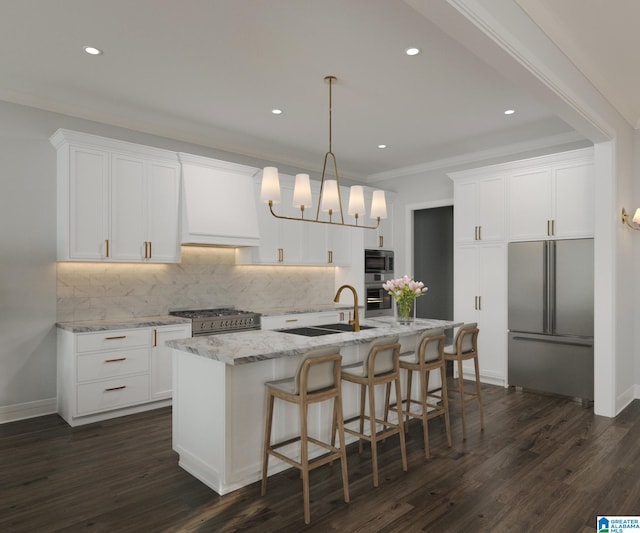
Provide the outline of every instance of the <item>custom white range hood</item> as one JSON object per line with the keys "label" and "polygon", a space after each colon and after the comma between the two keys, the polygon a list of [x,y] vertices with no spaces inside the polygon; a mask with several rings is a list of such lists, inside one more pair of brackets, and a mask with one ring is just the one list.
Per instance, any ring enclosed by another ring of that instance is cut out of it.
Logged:
{"label": "custom white range hood", "polygon": [[251,167],[183,153],[178,153],[182,168],[182,244],[220,246],[259,246],[259,235],[255,199],[252,176],[259,170]]}

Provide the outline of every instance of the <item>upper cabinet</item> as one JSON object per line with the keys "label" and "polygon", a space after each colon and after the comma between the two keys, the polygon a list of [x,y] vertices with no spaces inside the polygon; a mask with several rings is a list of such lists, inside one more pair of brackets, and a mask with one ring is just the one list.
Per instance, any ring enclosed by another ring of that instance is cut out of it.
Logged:
{"label": "upper cabinet", "polygon": [[[236,249],[236,260],[237,264],[255,264],[315,266],[350,266],[355,232],[375,232],[371,230],[354,228],[337,224],[315,223],[277,218],[272,215],[267,204],[260,203],[261,176],[256,176],[254,184],[254,195],[260,234],[260,245],[254,248]],[[277,215],[300,219],[300,210],[293,206],[294,177],[280,174],[281,202],[272,206]],[[315,219],[319,192],[319,183],[312,184],[314,207],[305,209],[305,219]],[[349,188],[341,187],[342,204],[345,210],[348,204]],[[344,223],[355,224],[355,218],[345,215]],[[320,219],[329,222],[328,214],[320,212]],[[339,221],[341,215],[333,214],[332,221]]]}
{"label": "upper cabinet", "polygon": [[594,189],[594,174],[592,157],[577,154],[567,161],[553,161],[544,166],[514,173],[509,182],[509,209],[510,227],[509,238],[514,241],[521,240],[589,237],[593,236]]}
{"label": "upper cabinet", "polygon": [[179,222],[180,167],[175,153],[81,133],[59,129],[50,139],[57,150],[58,261],[164,262],[180,262]]}
{"label": "upper cabinet", "polygon": [[505,196],[504,175],[501,174],[479,177],[473,173],[465,172],[452,175],[454,182],[454,240],[458,243],[467,243],[481,241],[503,241],[505,237]]}
{"label": "upper cabinet", "polygon": [[189,154],[180,153],[179,158],[182,165],[183,181],[182,228],[181,243],[188,244],[234,246],[258,246],[260,237],[255,203],[253,201],[253,184],[252,177],[258,172],[256,168]]}

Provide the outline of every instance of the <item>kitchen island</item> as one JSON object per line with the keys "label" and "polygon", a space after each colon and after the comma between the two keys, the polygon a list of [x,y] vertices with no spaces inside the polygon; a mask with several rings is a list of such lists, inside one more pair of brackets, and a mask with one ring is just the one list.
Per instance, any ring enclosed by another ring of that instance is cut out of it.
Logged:
{"label": "kitchen island", "polygon": [[[424,331],[438,327],[453,328],[461,323],[431,319],[418,319],[410,325],[400,325],[390,316],[361,321],[361,332],[336,333],[312,337],[277,331],[258,330],[191,338],[166,342],[173,354],[173,448],[179,455],[179,465],[219,494],[223,495],[261,479],[265,402],[264,382],[293,376],[301,356],[311,349],[328,346],[338,346],[343,357],[343,365],[364,360],[372,340],[389,335],[399,335],[403,352],[415,350],[417,340]],[[276,401],[273,424],[273,441],[284,440],[298,434],[298,415],[296,406]],[[328,402],[311,406],[309,410],[309,433],[327,441],[329,436],[332,406]],[[343,387],[343,406],[345,419],[359,412],[359,393],[356,387]],[[289,467],[284,463],[272,460],[269,471],[270,475]],[[381,391],[377,405],[384,405]]]}

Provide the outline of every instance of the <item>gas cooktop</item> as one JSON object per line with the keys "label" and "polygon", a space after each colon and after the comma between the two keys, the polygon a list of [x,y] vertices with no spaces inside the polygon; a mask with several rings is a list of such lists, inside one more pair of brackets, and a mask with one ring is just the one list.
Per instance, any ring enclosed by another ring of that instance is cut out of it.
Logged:
{"label": "gas cooktop", "polygon": [[225,333],[247,330],[261,329],[260,313],[245,311],[227,307],[228,308],[219,308],[188,310],[178,310],[169,312],[170,315],[178,316],[192,319],[192,336],[198,336]]}

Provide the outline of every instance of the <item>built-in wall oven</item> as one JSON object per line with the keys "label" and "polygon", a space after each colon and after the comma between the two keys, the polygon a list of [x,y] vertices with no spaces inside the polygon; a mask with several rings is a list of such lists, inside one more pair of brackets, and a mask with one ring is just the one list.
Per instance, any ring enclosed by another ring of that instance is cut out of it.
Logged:
{"label": "built-in wall oven", "polygon": [[393,273],[379,274],[369,274],[365,273],[365,317],[372,317],[389,315],[393,315],[392,298],[382,287],[383,283],[393,278]]}

